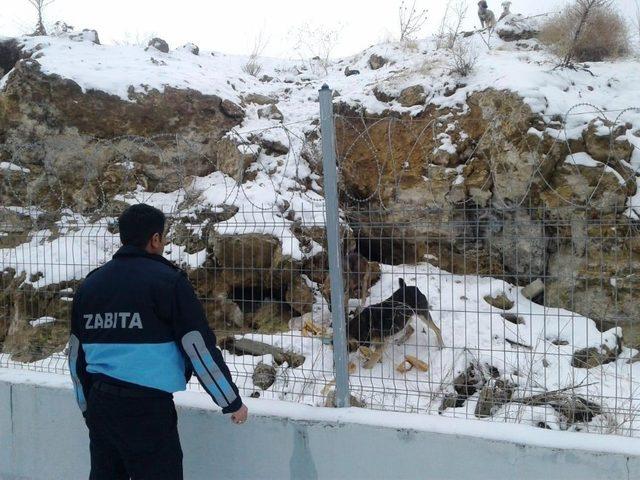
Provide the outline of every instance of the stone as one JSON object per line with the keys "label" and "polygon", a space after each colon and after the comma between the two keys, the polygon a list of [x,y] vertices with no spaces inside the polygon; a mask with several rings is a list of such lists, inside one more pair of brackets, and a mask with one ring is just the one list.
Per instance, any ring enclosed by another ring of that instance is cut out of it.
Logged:
{"label": "stone", "polygon": [[541,192],[541,199],[552,215],[562,219],[570,220],[574,215],[574,211],[568,206],[589,206],[591,210],[601,215],[620,213],[626,208],[627,189],[626,184],[621,183],[617,175],[613,172],[606,170],[604,164],[596,166],[577,165],[566,161],[558,166],[550,180],[551,189]]}
{"label": "stone", "polygon": [[263,333],[275,333],[284,332],[289,330],[289,323],[292,317],[290,310],[283,308],[283,304],[278,302],[266,302],[257,310],[250,314],[246,314],[244,318],[245,323],[252,328]]}
{"label": "stone", "polygon": [[350,77],[348,76],[359,75],[360,73],[360,71],[356,69],[352,69],[348,66],[346,66],[344,72],[345,76]]}
{"label": "stone", "polygon": [[514,307],[514,302],[507,297],[504,293],[495,296],[487,295],[484,298],[485,302],[486,302],[495,308],[503,310],[509,310]]}
{"label": "stone", "polygon": [[381,68],[388,63],[387,59],[381,56],[376,54],[372,54],[369,58],[368,63],[369,67],[373,70],[377,70]]}
{"label": "stone", "polygon": [[262,390],[266,390],[273,385],[276,379],[276,370],[273,366],[262,363],[259,363],[255,368],[252,377],[253,385],[261,389]]}
{"label": "stone", "polygon": [[70,25],[63,21],[60,21],[60,20],[55,22],[51,31],[51,35],[54,36],[62,36],[67,33],[75,31],[74,30],[74,26]]}
{"label": "stone", "polygon": [[[46,211],[59,208],[60,202],[80,213],[113,202],[113,196],[135,190],[137,184],[149,191],[168,192],[185,186],[189,176],[203,176],[215,171],[216,142],[242,120],[228,118],[223,112],[220,97],[204,95],[199,92],[166,87],[163,92],[152,90],[142,93],[130,89],[130,101],[124,101],[120,97],[93,90],[84,91],[75,82],[43,74],[37,63],[26,60],[19,62],[0,95],[0,123],[7,122],[3,152],[30,171],[27,179],[17,179],[10,189],[0,189],[1,202],[9,201],[9,205],[20,205],[10,196],[17,196]],[[34,143],[33,133],[20,126],[38,124],[39,139]],[[152,142],[140,142],[136,137],[152,137],[162,133],[163,139]],[[56,180],[66,187],[60,191],[51,186]],[[189,142],[175,140],[188,135]],[[24,150],[26,144],[34,146]],[[114,139],[107,142],[103,138]]]}
{"label": "stone", "polygon": [[216,260],[222,268],[250,272],[258,270],[268,270],[275,266],[280,260],[282,255],[280,243],[278,239],[270,235],[254,234],[242,234],[238,235],[214,235],[209,238],[209,245]]}
{"label": "stone", "polygon": [[285,145],[279,140],[274,139],[270,138],[266,138],[262,137],[259,141],[261,146],[265,151],[268,155],[285,155],[289,153],[289,147]]}
{"label": "stone", "polygon": [[[328,393],[325,401],[324,406],[330,408],[336,408],[336,396],[335,389],[331,389]],[[350,406],[358,408],[366,408],[366,404],[363,400],[359,399],[353,395],[350,394]]]}
{"label": "stone", "polygon": [[378,85],[374,87],[373,92],[375,98],[380,101],[383,102],[387,103],[392,101],[396,99],[396,96],[386,92],[380,85]]}
{"label": "stone", "polygon": [[236,338],[232,336],[222,339],[220,343],[220,347],[235,355],[248,355],[257,356],[272,355],[277,365],[282,365],[286,362],[290,368],[297,368],[303,365],[305,361],[305,357],[303,355],[264,343],[244,338]]}
{"label": "stone", "polygon": [[573,353],[571,364],[574,368],[580,368],[589,369],[594,368],[616,361],[622,350],[622,337],[616,337],[618,340],[615,345],[611,347],[603,343],[600,347],[591,347],[578,350]]}
{"label": "stone", "polygon": [[540,295],[544,292],[544,284],[541,279],[537,279],[521,290],[521,294],[527,299],[532,300]]}
{"label": "stone", "polygon": [[507,313],[500,313],[501,317],[512,324],[519,325],[525,324],[525,322],[524,318],[515,314]]}
{"label": "stone", "polygon": [[181,50],[186,51],[192,54],[197,56],[200,54],[200,50],[199,46],[193,43],[187,43],[181,47]]}
{"label": "stone", "polygon": [[573,395],[568,395],[551,403],[552,407],[563,417],[568,424],[583,423],[588,423],[592,421],[594,417],[603,413],[603,409],[601,405],[585,399],[579,396]]}
{"label": "stone", "polygon": [[[21,244],[28,242],[31,237],[30,230],[34,227],[32,218],[26,213],[12,210],[4,207],[0,207],[0,248],[14,248]],[[0,199],[2,199],[3,195],[0,195]],[[3,177],[0,174],[0,179]]]}
{"label": "stone", "polygon": [[453,381],[453,386],[454,392],[448,393],[444,396],[443,400],[439,408],[439,414],[450,408],[459,408],[463,406],[468,398],[474,395],[477,391],[484,383],[484,379],[481,372],[471,363],[467,369],[456,376]]}
{"label": "stone", "polygon": [[523,18],[523,16],[510,14],[498,23],[496,30],[496,32],[499,38],[506,42],[510,42],[528,40],[539,36],[540,30],[538,23],[532,20]]}
{"label": "stone", "polygon": [[475,394],[479,387],[481,387],[484,382],[482,375],[474,365],[469,365],[466,370],[457,375],[453,381],[453,387],[456,394],[465,399],[470,397]]}
{"label": "stone", "polygon": [[492,181],[491,168],[489,164],[486,160],[475,157],[467,162],[463,169],[464,185],[467,197],[476,205],[480,207],[487,207],[492,197]]}
{"label": "stone", "polygon": [[285,298],[287,302],[294,311],[302,315],[309,313],[312,311],[314,300],[314,293],[304,280],[302,277],[297,277],[289,286]]}
{"label": "stone", "polygon": [[626,342],[633,347],[640,346],[640,333],[637,320],[640,316],[640,304],[637,300],[637,290],[625,282],[640,274],[640,264],[634,251],[628,236],[627,221],[612,222],[606,230],[599,227],[589,228],[588,221],[575,218],[562,234],[566,241],[550,256],[544,297],[546,306],[563,308],[583,315],[596,321],[598,327],[603,330],[618,326],[622,327]]}
{"label": "stone", "polygon": [[[583,137],[585,144],[587,153],[594,159],[607,164],[613,159],[629,162],[633,153],[634,147],[627,138],[620,138],[620,135],[624,133],[623,129],[619,128],[608,127],[600,125],[601,121],[594,120],[590,122],[589,126],[583,133]],[[602,129],[606,132],[604,135]]]}
{"label": "stone", "polygon": [[[65,300],[60,292],[70,288],[74,291],[78,283],[74,281],[48,285],[46,289],[48,296],[44,300],[42,291],[34,288],[30,285],[22,285],[26,279],[25,273],[19,274],[10,269],[0,273],[1,286],[0,293],[0,351],[10,355],[13,361],[29,363],[41,360],[51,356],[54,352],[61,352],[68,341],[69,329],[69,320],[71,312],[71,302]],[[55,318],[53,322],[34,327],[28,322],[43,317]]]}
{"label": "stone", "polygon": [[461,398],[458,394],[454,393],[447,393],[443,398],[438,410],[441,415],[445,410],[451,408],[459,408],[464,406],[466,399]]}
{"label": "stone", "polygon": [[479,418],[486,418],[491,416],[503,405],[510,401],[516,386],[513,382],[505,379],[490,379],[485,386],[481,390],[475,412],[475,416]]}
{"label": "stone", "polygon": [[279,121],[283,121],[284,119],[283,115],[276,105],[270,105],[265,107],[258,109],[257,113],[259,118],[263,118],[268,119]]}
{"label": "stone", "polygon": [[21,48],[16,39],[10,39],[6,40],[0,40],[0,69],[6,73],[13,69],[23,55]]}
{"label": "stone", "polygon": [[243,101],[246,103],[253,103],[259,105],[274,105],[279,102],[276,98],[261,94],[255,93],[251,93],[243,96]]}
{"label": "stone", "polygon": [[224,114],[229,117],[236,119],[240,119],[244,118],[244,112],[240,106],[229,100],[226,99],[221,102],[221,109]]}
{"label": "stone", "polygon": [[96,30],[89,29],[85,29],[80,32],[76,33],[68,33],[67,35],[70,40],[78,42],[85,42],[92,43],[96,45],[101,45],[98,33]]}
{"label": "stone", "polygon": [[150,40],[148,44],[147,49],[152,48],[159,51],[163,53],[169,53],[169,47],[168,43],[164,40],[160,38],[156,37],[155,37]]}
{"label": "stone", "polygon": [[246,170],[256,159],[256,155],[244,154],[240,151],[235,143],[228,139],[224,138],[217,143],[214,154],[216,162],[217,170],[222,172],[234,179],[239,183],[243,183],[244,179],[244,174]]}
{"label": "stone", "polygon": [[500,231],[490,233],[488,242],[491,248],[501,255],[502,261],[508,272],[518,280],[530,281],[530,279],[544,275],[547,263],[547,249],[549,238],[542,223],[534,220],[524,211],[506,212],[504,217],[499,223]]}
{"label": "stone", "polygon": [[424,104],[425,98],[426,98],[425,93],[424,87],[421,85],[416,85],[405,88],[401,91],[398,100],[400,104],[404,107],[410,107]]}

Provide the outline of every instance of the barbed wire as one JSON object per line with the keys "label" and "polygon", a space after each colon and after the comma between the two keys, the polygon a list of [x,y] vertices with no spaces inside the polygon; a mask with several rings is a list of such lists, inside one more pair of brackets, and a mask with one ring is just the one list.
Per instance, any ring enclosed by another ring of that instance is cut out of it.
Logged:
{"label": "barbed wire", "polygon": [[[429,311],[448,343],[434,351],[421,324],[410,320],[414,333],[403,343],[385,342],[384,364],[367,370],[361,363],[372,353],[360,348],[351,354],[351,394],[371,408],[534,423],[534,407],[544,409],[539,419],[550,428],[582,429],[638,436],[640,431],[634,424],[640,383],[632,374],[636,349],[615,345],[619,326],[635,319],[615,302],[634,304],[638,221],[623,215],[633,205],[627,183],[636,182],[636,168],[616,153],[616,140],[624,114],[640,109],[601,110],[590,104],[577,104],[556,124],[550,125],[523,104],[503,108],[473,104],[480,112],[439,111],[436,118],[337,116],[339,187],[344,228],[340,232],[346,265],[355,256],[359,268],[344,271],[350,315],[383,301],[397,289],[399,277],[428,297]],[[184,259],[204,304],[223,334],[268,345],[268,355],[246,354],[255,344],[228,347],[224,351],[244,394],[329,406],[334,373],[330,337],[328,290],[319,132],[312,131],[316,117],[261,129],[179,135],[127,136],[105,139],[67,135],[25,144],[6,142],[0,148],[2,214],[23,212],[28,226],[16,226],[14,219],[0,217],[2,265],[0,312],[6,322],[8,311],[25,322],[51,311],[60,316],[85,270],[103,262],[117,245],[115,218],[125,202],[145,201],[160,205],[170,217],[177,261]],[[550,286],[564,278],[548,265],[551,252],[585,259],[571,271],[561,309],[550,300],[523,301],[521,288],[537,279]],[[68,370],[60,347],[35,339],[29,352],[0,354],[0,366],[64,373]],[[581,130],[607,128],[609,136],[593,132],[606,151],[597,163],[582,164],[572,156],[588,146],[567,133],[568,120],[584,107],[598,115],[585,121]],[[584,180],[580,167],[594,167],[578,202],[553,177],[563,165]],[[598,402],[598,421],[575,421],[557,404],[560,393],[562,402]],[[603,311],[583,312],[584,294],[603,294],[589,281],[613,290]],[[57,252],[49,245],[72,236],[94,240],[88,252]],[[514,400],[487,407],[482,392],[496,392],[497,379],[513,390]],[[485,201],[474,198],[466,184],[473,162],[480,160],[486,164],[473,187],[489,196]],[[263,390],[256,381],[256,370],[261,363],[275,383]],[[72,269],[76,273],[56,282],[44,268]],[[263,237],[239,246],[220,241],[226,235],[237,240],[245,234]],[[304,355],[303,365],[272,361],[276,355]],[[515,305],[507,309],[487,303],[499,292]],[[206,228],[230,223],[211,243]],[[589,318],[602,317],[611,328],[596,330]],[[503,169],[505,165],[528,169],[518,178]],[[598,197],[603,190],[616,197],[603,208]],[[479,384],[460,383],[471,367]],[[448,148],[454,161],[436,157],[441,146]],[[544,246],[544,252],[522,249],[520,243]],[[417,199],[404,197],[405,184],[415,189]],[[608,168],[618,161],[623,183]],[[597,367],[574,366],[594,359],[601,362]],[[465,192],[456,198],[448,196],[460,184]],[[541,200],[541,192],[557,197],[556,203]],[[17,265],[27,266],[24,272],[6,270]],[[544,394],[546,403],[529,405]],[[439,188],[437,174],[447,173]],[[544,264],[536,270],[537,255]]]}

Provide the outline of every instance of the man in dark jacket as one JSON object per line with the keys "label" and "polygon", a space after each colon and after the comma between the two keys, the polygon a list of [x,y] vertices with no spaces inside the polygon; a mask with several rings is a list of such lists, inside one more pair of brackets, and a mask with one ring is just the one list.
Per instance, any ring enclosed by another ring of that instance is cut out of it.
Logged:
{"label": "man in dark jacket", "polygon": [[161,211],[142,204],[129,207],[119,218],[120,237],[123,245],[108,263],[89,274],[74,296],[69,347],[69,364],[77,400],[89,427],[91,462],[91,480],[148,479],[153,480],[182,479],[182,455],[177,428],[177,420],[172,393],[184,390],[192,372],[225,414],[230,412],[233,423],[245,423],[248,414],[216,343],[216,338],[208,326],[204,312],[186,275],[163,257],[165,217]]}

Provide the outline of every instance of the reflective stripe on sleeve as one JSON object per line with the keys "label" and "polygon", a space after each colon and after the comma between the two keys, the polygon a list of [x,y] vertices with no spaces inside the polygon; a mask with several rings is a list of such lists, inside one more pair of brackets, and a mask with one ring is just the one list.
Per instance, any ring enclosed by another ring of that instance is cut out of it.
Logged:
{"label": "reflective stripe on sleeve", "polygon": [[69,341],[69,346],[68,361],[77,402],[82,412],[86,412],[87,405],[82,385],[78,376],[77,369],[77,362],[79,353],[80,343],[79,339],[75,335],[71,334]]}
{"label": "reflective stripe on sleeve", "polygon": [[204,386],[212,396],[218,405],[224,408],[230,405],[237,397],[230,384],[214,360],[205,343],[204,339],[199,331],[191,331],[182,337],[182,345],[186,353],[189,357],[198,376],[201,380]]}

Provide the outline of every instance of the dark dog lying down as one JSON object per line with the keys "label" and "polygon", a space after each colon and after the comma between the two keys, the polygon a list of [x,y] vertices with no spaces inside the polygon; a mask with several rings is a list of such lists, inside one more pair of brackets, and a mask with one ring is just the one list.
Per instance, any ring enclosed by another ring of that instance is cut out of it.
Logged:
{"label": "dark dog lying down", "polygon": [[402,278],[399,281],[399,289],[394,292],[391,297],[377,304],[371,305],[356,314],[348,322],[348,334],[351,341],[359,346],[365,346],[378,345],[375,357],[365,364],[365,368],[372,368],[382,356],[386,342],[400,332],[405,330],[404,341],[414,332],[408,321],[415,315],[422,321],[424,325],[435,333],[439,346],[444,347],[440,329],[436,326],[431,317],[427,298],[417,287],[407,286]]}

